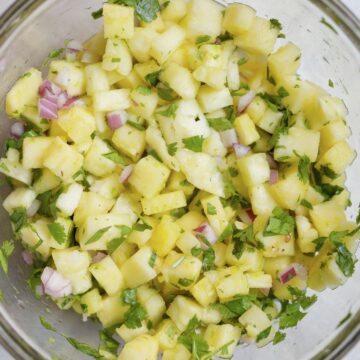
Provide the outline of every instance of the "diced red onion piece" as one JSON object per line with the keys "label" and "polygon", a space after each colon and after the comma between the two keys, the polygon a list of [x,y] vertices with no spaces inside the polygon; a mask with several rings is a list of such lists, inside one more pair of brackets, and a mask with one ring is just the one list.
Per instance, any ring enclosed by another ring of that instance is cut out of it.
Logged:
{"label": "diced red onion piece", "polygon": [[279,278],[281,283],[284,284],[288,282],[297,275],[303,279],[306,279],[307,275],[307,272],[304,266],[300,264],[296,263],[295,263],[290,265],[290,266],[279,273]]}
{"label": "diced red onion piece", "polygon": [[119,128],[123,126],[127,121],[128,119],[128,113],[122,110],[118,110],[116,111],[115,111],[107,113],[107,122],[109,127],[114,130]]}
{"label": "diced red onion piece", "polygon": [[58,118],[58,112],[57,104],[54,103],[44,98],[41,98],[39,101],[39,106],[38,104],[40,117],[47,119],[54,120]]}
{"label": "diced red onion piece", "polygon": [[10,135],[16,138],[20,138],[24,133],[25,131],[25,127],[24,123],[20,122],[15,122],[11,127],[10,131]]}
{"label": "diced red onion piece", "polygon": [[59,87],[55,84],[47,79],[48,80],[45,80],[39,88],[39,94],[41,97],[45,97],[45,90],[48,90],[51,94],[56,95],[60,94],[62,90],[61,89],[60,87]]}
{"label": "diced red onion piece", "polygon": [[33,264],[33,260],[32,255],[29,251],[25,250],[21,252],[21,254],[24,261],[27,265],[31,265]]}
{"label": "diced red onion piece", "polygon": [[46,294],[54,298],[59,298],[63,297],[68,296],[72,293],[72,288],[71,284],[69,280],[64,278],[60,273],[53,269],[49,267],[45,267],[41,276],[41,280],[44,292]]}
{"label": "diced red onion piece", "polygon": [[202,224],[197,228],[192,231],[197,235],[200,235],[204,237],[208,242],[208,243],[212,245],[213,244],[217,241],[217,237],[212,227],[207,223],[208,222]]}
{"label": "diced red onion piece", "polygon": [[41,202],[37,199],[35,199],[31,205],[27,210],[27,216],[30,217],[34,216],[37,212],[39,209],[41,205]]}
{"label": "diced red onion piece", "polygon": [[253,90],[249,90],[248,92],[239,99],[237,113],[240,114],[247,108],[254,99],[256,95],[256,94]]}
{"label": "diced red onion piece", "polygon": [[279,178],[279,175],[278,170],[270,170],[270,175],[269,184],[272,185],[277,183]]}
{"label": "diced red onion piece", "polygon": [[79,42],[75,40],[70,40],[67,45],[66,48],[71,51],[74,52],[78,52],[82,50],[83,48],[82,44]]}
{"label": "diced red onion piece", "polygon": [[249,153],[251,149],[250,147],[237,143],[234,143],[233,146],[234,151],[237,157],[239,158],[243,157]]}
{"label": "diced red onion piece", "polygon": [[107,256],[106,254],[101,252],[97,252],[92,258],[92,263],[96,263],[100,261]]}
{"label": "diced red onion piece", "polygon": [[269,164],[270,168],[270,169],[274,169],[274,170],[278,169],[278,165],[276,161],[274,159],[270,154],[267,154],[266,156],[268,164]]}
{"label": "diced red onion piece", "polygon": [[256,215],[254,213],[252,209],[247,209],[246,212],[249,217],[249,218],[251,221],[252,222],[256,219]]}
{"label": "diced red onion piece", "polygon": [[119,178],[120,183],[125,183],[131,175],[131,174],[133,170],[133,165],[129,165],[125,167],[124,168]]}
{"label": "diced red onion piece", "polygon": [[235,129],[230,129],[220,133],[221,139],[225,147],[228,148],[238,143],[238,140],[237,135]]}

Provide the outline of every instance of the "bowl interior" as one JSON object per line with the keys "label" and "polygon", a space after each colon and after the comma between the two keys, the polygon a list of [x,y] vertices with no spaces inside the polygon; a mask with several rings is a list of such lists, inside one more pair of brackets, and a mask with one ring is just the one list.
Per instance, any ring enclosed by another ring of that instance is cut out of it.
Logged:
{"label": "bowl interior", "polygon": [[[337,26],[327,14],[334,15],[325,4],[335,5],[332,1],[286,0],[242,0],[256,9],[260,15],[279,19],[283,26],[287,38],[278,40],[278,46],[288,41],[296,42],[303,50],[301,76],[316,82],[326,89],[332,94],[343,98],[349,110],[348,120],[353,134],[349,142],[360,152],[360,103],[358,99],[360,92],[360,66],[359,39],[351,32],[343,13],[336,13],[343,21]],[[6,93],[14,81],[30,66],[39,66],[50,51],[62,47],[65,39],[75,39],[83,41],[96,32],[101,26],[102,20],[94,21],[90,14],[101,6],[101,0],[67,0],[29,1],[23,0],[14,5],[12,16],[0,23],[0,75],[2,79],[0,94],[3,103]],[[60,334],[71,336],[96,347],[98,340],[98,330],[100,326],[92,321],[82,322],[80,316],[71,311],[61,312],[50,302],[43,300],[36,300],[26,285],[28,270],[21,258],[19,246],[11,259],[9,275],[0,277],[0,288],[4,294],[4,299],[0,306],[0,333],[12,347],[12,352],[24,358],[50,358],[55,355],[63,359],[87,359],[88,357],[74,350]],[[328,290],[320,294],[317,302],[297,328],[289,331],[286,341],[276,346],[270,345],[262,349],[256,349],[252,346],[240,347],[236,350],[235,358],[276,360],[280,357],[289,360],[309,359],[315,357],[323,358],[335,348],[359,321],[356,317],[360,307],[360,273],[358,265],[356,273],[344,286],[334,291]],[[360,176],[360,160],[358,157],[347,174],[347,185],[352,195],[353,206],[348,211],[349,218],[354,218],[360,198],[358,183]],[[12,238],[8,217],[5,211],[0,208],[0,221],[2,225],[1,241]],[[0,112],[0,144],[7,137],[11,121],[6,117],[2,106]],[[58,331],[58,333],[49,332],[40,325],[39,318],[42,314]],[[339,323],[351,311],[353,320],[337,329]],[[5,185],[0,190],[0,201],[2,202],[9,190]],[[334,25],[335,31],[321,23],[323,16]],[[328,88],[329,78],[333,81],[335,88]],[[54,338],[56,342],[49,342],[49,338]]]}

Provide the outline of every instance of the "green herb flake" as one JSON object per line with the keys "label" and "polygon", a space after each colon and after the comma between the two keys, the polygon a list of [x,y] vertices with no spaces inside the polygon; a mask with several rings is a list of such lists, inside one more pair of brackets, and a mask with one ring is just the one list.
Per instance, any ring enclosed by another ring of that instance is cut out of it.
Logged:
{"label": "green herb flake", "polygon": [[159,82],[159,78],[161,71],[161,70],[153,72],[147,74],[145,77],[145,81],[150,84],[150,85],[155,87],[158,83]]}
{"label": "green herb flake", "polygon": [[4,272],[5,273],[7,274],[8,272],[8,259],[12,254],[14,250],[14,245],[12,241],[8,240],[7,240],[3,242],[0,249],[0,265]]}
{"label": "green herb flake", "polygon": [[218,118],[209,118],[207,119],[209,126],[215,130],[220,132],[228,130],[235,128],[234,127],[233,123],[226,118],[222,117]]}
{"label": "green herb flake", "polygon": [[91,13],[91,15],[95,20],[101,18],[103,15],[103,10],[102,8],[98,10]]}
{"label": "green herb flake", "polygon": [[277,92],[280,97],[283,98],[287,97],[289,96],[289,92],[283,87],[280,87]]}
{"label": "green herb flake", "polygon": [[157,258],[157,254],[154,252],[153,251],[150,257],[149,262],[148,261],[149,266],[153,268],[155,265]]}
{"label": "green herb flake", "polygon": [[48,54],[48,58],[52,59],[57,58],[62,55],[65,49],[63,48],[58,48],[60,49],[56,49],[52,51]]}
{"label": "green herb flake", "polygon": [[213,305],[213,307],[219,311],[224,321],[230,319],[237,318],[247,311],[247,310],[251,308],[253,304],[256,300],[256,295],[248,295],[240,296],[237,298],[228,302]]}
{"label": "green herb flake", "polygon": [[253,245],[254,239],[254,234],[253,223],[243,230],[237,229],[234,230],[233,237],[234,247],[232,252],[234,256],[238,259],[240,259],[246,248],[246,245]]}
{"label": "green herb flake", "polygon": [[192,279],[182,278],[178,280],[178,283],[179,285],[184,287],[188,287],[193,284],[194,281]]}
{"label": "green herb flake", "polygon": [[152,227],[144,222],[142,221],[143,222],[139,222],[134,225],[133,228],[134,231],[142,232],[146,230],[152,230]]}
{"label": "green herb flake", "polygon": [[53,332],[56,332],[56,330],[43,316],[39,316],[39,319],[42,326],[46,329]]}
{"label": "green herb flake", "polygon": [[150,88],[143,86],[139,85],[136,89],[137,92],[142,95],[146,96],[151,95],[152,92]]}
{"label": "green herb flake", "polygon": [[273,211],[266,228],[264,232],[264,236],[286,235],[291,234],[294,230],[295,223],[294,218],[285,211],[280,208],[276,207]]}
{"label": "green herb flake", "polygon": [[313,205],[308,201],[306,199],[302,199],[300,203],[300,205],[301,205],[311,210],[313,209]]}
{"label": "green herb flake", "polygon": [[147,311],[139,304],[132,306],[124,315],[125,320],[124,323],[127,328],[132,329],[140,328],[142,325],[142,321],[147,319],[149,317]]}
{"label": "green herb flake", "polygon": [[270,20],[270,27],[273,29],[275,29],[280,32],[282,29],[282,25],[279,21],[279,20],[272,18]]}
{"label": "green herb flake", "polygon": [[99,240],[111,227],[112,226],[107,226],[109,227],[106,227],[97,231],[94,235],[93,234],[85,244],[86,245],[93,243]]}
{"label": "green herb flake", "polygon": [[99,360],[103,358],[100,353],[96,349],[85,343],[80,342],[73,338],[72,337],[64,336],[67,341],[76,349],[81,352],[89,356]]}
{"label": "green herb flake", "polygon": [[256,338],[256,342],[259,342],[268,338],[271,332],[272,328],[272,326],[269,326],[269,327],[265,329],[258,334]]}
{"label": "green herb flake", "polygon": [[286,333],[284,333],[279,331],[278,330],[275,334],[273,341],[273,345],[275,345],[283,341],[286,337]]}
{"label": "green herb flake", "polygon": [[332,88],[334,88],[334,84],[332,80],[330,78],[328,81],[328,86]]}
{"label": "green herb flake", "polygon": [[238,61],[238,65],[240,66],[246,64],[248,61],[248,59],[244,57],[239,60]]}
{"label": "green herb flake", "polygon": [[157,90],[158,96],[163,100],[168,101],[172,101],[176,100],[177,96],[177,94],[171,89],[167,87],[159,87],[158,85]]}
{"label": "green herb flake", "polygon": [[306,184],[309,182],[310,176],[310,164],[311,166],[310,158],[306,155],[301,156],[296,153],[296,157],[297,155],[299,157],[298,170],[298,177],[302,182]]}
{"label": "green herb flake", "polygon": [[209,41],[210,39],[211,41],[211,36],[207,35],[200,35],[202,36],[198,36],[196,39],[196,43],[197,45],[205,43]]}
{"label": "green herb flake", "polygon": [[135,288],[130,288],[123,290],[121,296],[121,300],[123,304],[134,305],[138,304],[137,303],[137,289]]}
{"label": "green herb flake", "polygon": [[117,63],[121,62],[121,59],[117,57],[118,58],[112,58],[111,61],[113,63]]}
{"label": "green herb flake", "polygon": [[27,212],[26,208],[22,207],[19,207],[14,209],[10,216],[10,219],[14,226],[15,232],[18,232],[23,226],[27,224]]}
{"label": "green herb flake", "polygon": [[32,77],[30,76],[32,75],[31,72],[27,72],[23,74],[20,78]]}
{"label": "green herb flake", "polygon": [[166,109],[158,112],[156,113],[162,115],[166,117],[175,118],[178,107],[178,105],[174,103],[174,104],[169,105]]}
{"label": "green herb flake", "polygon": [[110,152],[102,155],[102,156],[109,160],[110,160],[117,164],[125,166],[126,164],[126,162],[124,158],[116,151],[112,151]]}
{"label": "green herb flake", "polygon": [[172,144],[168,144],[167,147],[168,154],[171,156],[174,156],[176,154],[177,150],[177,143],[170,143]]}
{"label": "green herb flake", "polygon": [[202,149],[204,138],[203,136],[194,136],[192,137],[184,138],[183,140],[183,144],[184,144],[186,148],[194,152],[202,152]]}
{"label": "green herb flake", "polygon": [[323,16],[320,21],[320,23],[321,23],[326,26],[336,34],[338,34],[337,30],[335,29],[333,25],[328,22]]}
{"label": "green herb flake", "polygon": [[315,250],[316,252],[320,251],[324,244],[327,239],[326,237],[320,237],[312,241],[315,245]]}
{"label": "green herb flake", "polygon": [[230,176],[233,177],[233,178],[238,176],[239,175],[239,171],[235,168],[233,167],[229,167],[228,170]]}
{"label": "green herb flake", "polygon": [[117,356],[118,353],[119,343],[116,339],[113,338],[114,333],[114,329],[103,329],[103,330],[99,332],[99,337],[103,345],[102,344],[101,348],[110,353]]}
{"label": "green herb flake", "polygon": [[338,178],[339,175],[334,172],[328,165],[322,165],[320,168],[320,173],[333,180],[337,178]]}
{"label": "green herb flake", "polygon": [[121,230],[121,232],[120,236],[113,239],[107,243],[107,250],[109,253],[110,254],[114,253],[122,243],[126,241],[127,237],[131,232],[133,230],[129,227],[124,225],[120,225],[116,227]]}
{"label": "green herb flake", "polygon": [[140,131],[144,131],[147,129],[143,126],[145,125],[140,124],[140,123],[129,120],[128,119],[127,124],[136,129]]}
{"label": "green herb flake", "polygon": [[210,203],[208,203],[207,206],[207,214],[210,215],[217,215],[217,211],[215,206]]}
{"label": "green herb flake", "polygon": [[337,328],[341,327],[344,323],[345,323],[352,317],[352,313],[350,312],[338,323]]}
{"label": "green herb flake", "polygon": [[47,224],[49,231],[56,242],[60,245],[64,244],[67,240],[67,235],[66,235],[64,226],[56,222],[54,223]]}
{"label": "green herb flake", "polygon": [[223,242],[224,241],[233,235],[233,230],[234,232],[233,226],[230,224],[228,224],[220,235],[218,239],[219,242]]}

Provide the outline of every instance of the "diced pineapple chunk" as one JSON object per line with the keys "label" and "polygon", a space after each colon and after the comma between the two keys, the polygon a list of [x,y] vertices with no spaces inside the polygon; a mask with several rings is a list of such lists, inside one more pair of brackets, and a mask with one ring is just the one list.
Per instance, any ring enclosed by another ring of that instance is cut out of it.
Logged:
{"label": "diced pineapple chunk", "polygon": [[162,33],[158,35],[153,39],[150,51],[150,55],[157,60],[158,63],[160,64],[164,63],[167,59],[177,48],[181,46],[185,38],[185,31],[179,26],[174,24],[169,27]]}
{"label": "diced pineapple chunk", "polygon": [[300,65],[301,53],[300,49],[294,44],[291,42],[280,48],[274,53],[269,56],[268,60],[269,72],[274,79],[277,83],[281,83],[284,76],[295,75]]}
{"label": "diced pineapple chunk", "polygon": [[157,32],[150,28],[145,28],[135,27],[134,36],[127,41],[129,47],[132,54],[139,63],[143,63],[150,60],[150,54],[149,54],[151,46],[152,40],[157,36]]}
{"label": "diced pineapple chunk", "polygon": [[13,149],[9,149],[7,153],[7,158],[1,158],[0,161],[0,173],[2,173],[9,177],[27,185],[30,185],[32,181],[32,173],[30,169],[26,169],[18,162],[18,158],[16,161],[12,161],[16,159],[11,159],[9,152],[9,151],[14,150],[14,154],[18,157],[19,153],[18,151]]}
{"label": "diced pineapple chunk", "polygon": [[156,332],[155,337],[158,339],[159,343],[159,349],[160,351],[164,351],[168,349],[172,349],[176,346],[178,337],[179,337],[181,333],[180,332],[173,321],[169,319],[164,319],[159,325],[156,330]]}
{"label": "diced pineapple chunk", "polygon": [[85,77],[83,65],[79,62],[68,62],[64,60],[55,60],[50,63],[49,70],[49,80],[54,82],[64,90],[66,91],[69,97],[79,96],[85,93]]}
{"label": "diced pineapple chunk", "polygon": [[185,17],[180,24],[186,29],[186,35],[188,39],[195,41],[198,37],[206,35],[211,37],[210,38],[214,41],[216,37],[220,35],[221,31],[222,23],[222,15],[223,7],[216,3],[210,0],[195,0],[190,3]]}
{"label": "diced pineapple chunk", "polygon": [[185,231],[190,231],[196,228],[201,224],[205,222],[205,218],[200,212],[194,211],[190,211],[185,214],[179,219],[178,218],[177,223],[180,227],[182,229]]}
{"label": "diced pineapple chunk", "polygon": [[173,192],[160,194],[155,196],[150,199],[146,198],[142,199],[141,202],[143,209],[145,215],[151,215],[160,213],[180,208],[185,207],[187,203],[185,195],[183,191],[177,191]]}
{"label": "diced pineapple chunk", "polygon": [[223,26],[225,30],[235,35],[240,35],[250,30],[253,25],[255,21],[256,15],[256,11],[249,6],[242,4],[231,4],[226,7],[225,13],[223,21]]}
{"label": "diced pineapple chunk", "polygon": [[207,327],[204,336],[205,340],[213,351],[217,351],[220,349],[222,350],[216,354],[222,358],[231,358],[238,342],[240,338],[241,332],[240,328],[236,326],[230,324],[216,325],[212,324]]}
{"label": "diced pineapple chunk", "polygon": [[273,134],[275,131],[280,122],[282,117],[283,117],[283,113],[278,111],[273,111],[272,109],[268,108],[260,118],[255,121],[256,125],[260,128],[268,133]]}
{"label": "diced pineapple chunk", "polygon": [[225,269],[223,274],[220,275],[220,278],[216,285],[216,291],[221,303],[231,300],[235,297],[239,295],[247,295],[249,292],[249,288],[248,284],[247,279],[243,272],[236,267],[231,267]]}
{"label": "diced pineapple chunk", "polygon": [[210,131],[210,135],[204,140],[203,145],[203,152],[208,154],[211,156],[215,157],[220,156],[218,157],[223,157],[227,154],[227,150],[222,141],[219,132],[216,131],[212,129]]}
{"label": "diced pineapple chunk", "polygon": [[29,209],[36,197],[36,193],[32,190],[28,188],[20,187],[18,188],[17,188],[8,195],[2,204],[5,210],[11,215],[11,214],[15,208],[22,208]]}
{"label": "diced pineapple chunk", "polygon": [[220,197],[224,197],[224,186],[222,176],[218,170],[216,160],[209,155],[204,153],[196,153],[186,149],[177,150],[176,157],[180,163],[180,167],[189,182],[198,188]]}
{"label": "diced pineapple chunk", "polygon": [[133,194],[126,192],[128,193],[123,193],[118,197],[114,206],[111,211],[111,213],[125,215],[129,216],[131,223],[135,223],[138,219],[139,216],[141,212],[141,206],[139,202],[138,197]]}
{"label": "diced pineapple chunk", "polygon": [[264,18],[260,17],[255,17],[254,21],[250,29],[244,33],[234,39],[235,45],[244,50],[248,52],[260,55],[269,55],[273,50],[278,34],[278,30],[272,27],[270,21]]}
{"label": "diced pineapple chunk", "polygon": [[228,222],[224,208],[221,202],[219,197],[215,196],[208,196],[202,199],[201,198],[201,203],[208,220],[211,226],[215,232],[217,236],[220,236],[228,225]]}
{"label": "diced pineapple chunk", "polygon": [[283,270],[287,268],[288,268],[292,261],[292,258],[289,256],[278,256],[280,257],[270,258],[266,258],[264,264],[264,272],[270,275],[271,275],[274,280],[278,278],[278,274]]}
{"label": "diced pineapple chunk", "polygon": [[181,20],[186,14],[187,12],[188,2],[185,0],[173,0],[163,9],[161,13],[163,19],[168,21],[177,22]]}
{"label": "diced pineapple chunk", "polygon": [[124,190],[124,186],[119,181],[119,176],[117,173],[113,173],[113,174],[101,179],[97,180],[95,180],[92,184],[90,188],[91,191],[101,195],[102,196],[109,199],[113,199],[118,197],[120,193]]}
{"label": "diced pineapple chunk", "polygon": [[106,71],[115,71],[124,76],[129,75],[132,69],[133,65],[132,61],[132,57],[128,47],[124,40],[119,40],[107,39],[106,49],[103,57],[102,66]]}
{"label": "diced pineapple chunk", "polygon": [[110,210],[114,204],[114,200],[106,198],[94,192],[83,192],[78,205],[74,213],[74,222],[78,228],[84,222],[88,216],[104,214]]}
{"label": "diced pineapple chunk", "polygon": [[[301,200],[299,199],[303,199],[306,193],[307,188],[307,184],[299,178],[298,171],[298,166],[299,165],[295,164],[288,168],[280,175],[280,179],[274,184],[270,186],[270,190],[273,197],[276,202],[282,207],[287,209],[294,210],[298,207]],[[283,195],[286,194],[286,196]]]}
{"label": "diced pineapple chunk", "polygon": [[64,181],[70,180],[75,173],[79,171],[83,163],[83,156],[75,151],[71,147],[58,137],[56,137],[51,144],[48,149],[44,158],[43,165]]}
{"label": "diced pineapple chunk", "polygon": [[150,60],[150,61],[142,63],[139,63],[135,64],[134,69],[136,72],[145,83],[147,82],[146,77],[148,74],[155,73],[161,71],[161,67],[153,60]]}
{"label": "diced pineapple chunk", "polygon": [[157,273],[153,266],[154,266],[152,259],[155,257],[156,260],[156,255],[149,246],[144,246],[139,250],[124,263],[121,267],[121,271],[123,275],[125,282],[126,286],[133,288],[141,285],[146,283],[150,281],[156,277]]}
{"label": "diced pineapple chunk", "polygon": [[240,269],[245,272],[246,271],[253,270],[255,271],[263,269],[264,260],[262,252],[256,249],[250,247],[246,247],[240,256],[241,257],[237,257],[233,252],[234,248],[234,243],[230,243],[226,248],[226,252],[225,256],[227,265],[236,266]]}
{"label": "diced pineapple chunk", "polygon": [[104,37],[114,39],[129,39],[133,37],[134,31],[134,8],[126,6],[114,4],[109,4],[105,3],[103,7],[104,23]]}
{"label": "diced pineapple chunk", "polygon": [[132,89],[137,87],[141,85],[143,85],[142,79],[139,76],[137,72],[133,69],[129,75],[125,77],[122,77],[119,81],[118,79],[117,85],[121,88]]}
{"label": "diced pineapple chunk", "polygon": [[346,223],[346,216],[344,211],[339,211],[339,206],[336,201],[331,200],[314,206],[309,212],[310,218],[314,226],[318,232],[320,236],[328,236],[332,231],[336,231],[340,226]]}
{"label": "diced pineapple chunk", "polygon": [[119,268],[124,264],[124,262],[128,259],[136,252],[137,248],[135,244],[131,243],[127,240],[120,245],[119,246],[115,251],[111,253],[111,256],[114,261]]}
{"label": "diced pineapple chunk", "polygon": [[119,299],[120,299],[120,293],[112,296],[103,296],[103,305],[101,310],[97,312],[97,316],[103,327],[107,328],[120,323],[124,321],[124,314],[129,310],[130,306],[122,303]]}
{"label": "diced pineapple chunk", "polygon": [[53,140],[51,137],[46,137],[38,136],[36,137],[28,137],[24,139],[23,144],[23,151],[22,164],[25,169],[31,169],[42,168],[45,155],[46,155],[47,151]]}
{"label": "diced pineapple chunk", "polygon": [[206,307],[210,305],[211,304],[215,303],[218,297],[214,286],[207,277],[204,277],[194,285],[190,290],[190,292],[197,302],[199,302],[202,306]]}
{"label": "diced pineapple chunk", "polygon": [[199,90],[197,95],[197,99],[199,103],[202,110],[206,113],[215,111],[224,108],[233,104],[233,100],[230,93],[229,89],[225,87],[225,88],[219,90],[206,85],[202,85]]}
{"label": "diced pineapple chunk", "polygon": [[235,127],[240,143],[244,145],[249,145],[255,142],[260,139],[260,136],[253,122],[249,116],[250,115],[244,114],[235,119]]}
{"label": "diced pineapple chunk", "polygon": [[195,316],[199,319],[201,319],[203,310],[201,306],[194,301],[187,297],[178,294],[168,308],[167,313],[171,320],[173,320],[179,330],[182,332],[185,330],[190,320]]}
{"label": "diced pineapple chunk", "polygon": [[202,262],[197,258],[193,256],[189,255],[185,255],[175,252],[176,251],[171,251],[166,258],[162,266],[162,273],[166,282],[167,282],[179,288],[184,289],[188,289],[195,284],[200,274],[202,266]]}
{"label": "diced pineapple chunk", "polygon": [[88,96],[93,96],[95,93],[110,90],[108,78],[106,72],[102,67],[100,62],[96,64],[92,64],[85,66],[86,91]]}
{"label": "diced pineapple chunk", "polygon": [[148,333],[149,331],[145,320],[143,320],[140,327],[134,328],[130,328],[125,325],[127,324],[123,324],[117,329],[116,330],[117,334],[123,339],[125,343],[127,343],[139,336]]}
{"label": "diced pineapple chunk", "polygon": [[103,306],[103,301],[98,289],[96,288],[95,288],[81,296],[80,301],[81,306],[85,309],[85,314],[90,316],[102,310]]}
{"label": "diced pineapple chunk", "polygon": [[72,216],[75,210],[79,204],[83,191],[83,186],[77,183],[73,183],[65,190],[67,191],[62,192],[56,201],[56,208],[61,211],[60,212],[66,216]]}
{"label": "diced pineapple chunk", "polygon": [[127,343],[125,345],[118,358],[118,360],[157,360],[158,356],[158,351],[159,345],[157,340],[155,337],[145,334],[139,336]]}
{"label": "diced pineapple chunk", "polygon": [[240,316],[239,321],[245,328],[248,336],[255,338],[263,331],[271,326],[271,322],[264,311],[262,311],[258,306],[254,305],[244,313],[244,314]]}
{"label": "diced pineapple chunk", "polygon": [[321,135],[320,144],[320,153],[322,154],[326,152],[326,151],[337,143],[342,141],[349,137],[351,133],[350,129],[343,120],[339,120],[337,121],[331,122],[323,127],[320,131]]}
{"label": "diced pineapple chunk", "polygon": [[93,104],[95,111],[104,112],[109,112],[117,110],[126,109],[131,106],[130,96],[130,91],[127,89],[118,89],[114,90],[96,92],[93,96]]}
{"label": "diced pineapple chunk", "polygon": [[137,289],[137,297],[139,302],[145,309],[149,316],[149,319],[152,323],[154,327],[159,323],[163,316],[166,310],[165,302],[161,295],[156,290],[152,288],[147,285],[143,285]]}
{"label": "diced pineapple chunk", "polygon": [[61,183],[61,179],[59,178],[49,170],[45,168],[43,168],[39,177],[34,181],[33,186],[32,184],[34,190],[37,194],[41,194],[45,192],[53,189],[56,187]]}
{"label": "diced pineapple chunk", "polygon": [[248,114],[255,124],[263,117],[267,109],[268,108],[266,103],[261,97],[257,96],[249,105],[246,109],[245,113]]}
{"label": "diced pineapple chunk", "polygon": [[91,265],[89,269],[91,273],[95,278],[98,282],[100,286],[104,289],[109,296],[116,294],[118,291],[124,287],[124,283],[122,274],[117,266],[110,256],[106,256],[106,257],[96,263]]}
{"label": "diced pineapple chunk", "polygon": [[340,175],[345,172],[346,168],[352,163],[356,156],[356,153],[352,147],[345,141],[342,141],[337,143],[324,153],[321,157],[316,164],[316,168],[321,170],[322,166],[327,167],[331,170],[336,174]]}
{"label": "diced pineapple chunk", "polygon": [[42,82],[42,76],[40,71],[34,68],[30,68],[22,77],[21,76],[13,86],[11,90],[7,93],[6,98],[6,113],[10,116],[16,118],[20,116],[22,112],[26,109],[26,106],[36,106],[39,97],[38,92],[40,86]]}
{"label": "diced pineapple chunk", "polygon": [[268,181],[270,177],[270,168],[266,156],[266,154],[262,153],[252,154],[245,157],[241,158],[237,161],[238,168],[242,176],[242,178],[245,184],[250,187],[250,186],[259,185],[263,183]]}
{"label": "diced pineapple chunk", "polygon": [[265,275],[263,271],[252,271],[245,274],[248,282],[249,288],[255,288],[259,289],[266,288],[271,288],[272,286],[272,279],[271,275],[266,274]]}
{"label": "diced pineapple chunk", "polygon": [[180,234],[180,227],[174,222],[170,216],[164,215],[159,224],[155,228],[150,239],[150,245],[160,257],[166,256],[175,246],[177,240]]}
{"label": "diced pineapple chunk", "polygon": [[173,349],[168,349],[164,351],[163,355],[162,360],[190,360],[192,356],[185,346],[181,344],[177,344]]}
{"label": "diced pineapple chunk", "polygon": [[315,251],[316,245],[313,241],[319,237],[317,230],[313,227],[308,218],[307,217],[300,215],[295,216],[297,232],[298,234],[297,243],[300,249],[304,253],[314,253]]}
{"label": "diced pineapple chunk", "polygon": [[319,147],[320,141],[320,133],[317,131],[293,127],[289,129],[288,134],[281,134],[278,142],[276,146],[275,145],[274,156],[275,160],[279,161],[288,162],[296,162],[299,160],[299,156],[301,157],[305,155],[309,158],[311,162],[315,162],[318,156]]}
{"label": "diced pineapple chunk", "polygon": [[64,110],[59,114],[59,118],[57,121],[60,127],[66,132],[70,139],[77,143],[86,143],[91,141],[91,135],[96,129],[94,116],[87,110],[82,107],[75,106],[68,110]]}
{"label": "diced pineapple chunk", "polygon": [[74,295],[83,293],[90,289],[92,285],[91,276],[89,271],[90,261],[90,254],[86,251],[81,251],[76,248],[68,248],[70,249],[56,250],[52,250],[52,257],[55,264],[56,268],[59,272],[61,274],[71,282],[72,288],[72,292]]}
{"label": "diced pineapple chunk", "polygon": [[139,86],[133,90],[130,95],[134,105],[131,108],[132,113],[146,119],[150,118],[153,114],[156,108],[158,101],[158,97],[157,92],[146,87]]}
{"label": "diced pineapple chunk", "polygon": [[20,229],[19,234],[23,244],[27,247],[31,248],[35,248],[35,253],[39,255],[42,260],[48,260],[51,254],[50,249],[50,245],[48,239],[42,237],[42,234],[38,234],[36,230],[38,227],[36,223],[28,224]]}
{"label": "diced pineapple chunk", "polygon": [[168,84],[177,94],[184,99],[194,99],[200,86],[199,82],[195,80],[190,71],[186,68],[175,63],[170,63],[161,74],[160,78],[163,82]]}
{"label": "diced pineapple chunk", "polygon": [[[161,192],[165,188],[166,182],[170,174],[170,170],[165,166],[150,155],[143,158],[136,164],[130,177],[128,182],[135,190],[146,198],[150,199]],[[151,183],[147,180],[151,178]]]}

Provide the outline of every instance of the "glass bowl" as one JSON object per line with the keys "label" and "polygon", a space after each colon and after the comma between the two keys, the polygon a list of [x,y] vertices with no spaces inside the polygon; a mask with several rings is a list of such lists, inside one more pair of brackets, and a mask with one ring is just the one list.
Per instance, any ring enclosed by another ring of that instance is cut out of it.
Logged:
{"label": "glass bowl", "polygon": [[[286,40],[279,40],[278,46],[287,41],[293,41],[303,49],[301,74],[327,88],[330,78],[336,86],[328,89],[330,93],[343,98],[349,110],[348,120],[353,134],[349,142],[360,152],[360,24],[353,14],[337,0],[242,0],[258,10],[260,15],[279,19],[287,36]],[[56,356],[62,359],[89,359],[77,351],[59,334],[65,334],[97,347],[99,325],[93,322],[82,322],[80,316],[71,311],[64,312],[57,309],[55,305],[45,300],[36,300],[26,285],[29,270],[21,258],[21,250],[18,246],[9,263],[10,270],[8,276],[1,274],[0,285],[4,298],[0,305],[0,342],[17,359],[50,359]],[[94,21],[90,14],[101,6],[101,0],[18,0],[0,19],[0,74],[1,78],[0,99],[4,100],[6,93],[14,81],[30,66],[39,66],[50,51],[63,46],[64,40],[74,38],[82,42],[101,28],[101,20]],[[320,294],[317,302],[297,328],[289,331],[286,340],[277,346],[270,345],[261,349],[250,346],[237,348],[234,359],[278,359],[295,360],[335,358],[347,352],[358,340],[360,333],[360,273],[358,265],[356,273],[344,286],[333,291],[327,290]],[[358,182],[360,177],[360,161],[358,157],[348,173],[347,185],[352,194],[353,205],[348,214],[350,218],[354,218],[360,198]],[[1,242],[12,237],[7,213],[1,207],[0,212],[1,230]],[[1,144],[7,136],[11,122],[4,113],[2,100],[0,138]],[[56,334],[45,329],[40,325],[39,316],[43,316],[58,330]],[[0,197],[1,203],[10,189],[1,186]],[[334,26],[332,30],[321,21],[322,17]],[[352,314],[343,325],[337,326],[347,314]],[[50,337],[56,340],[49,342]]]}

